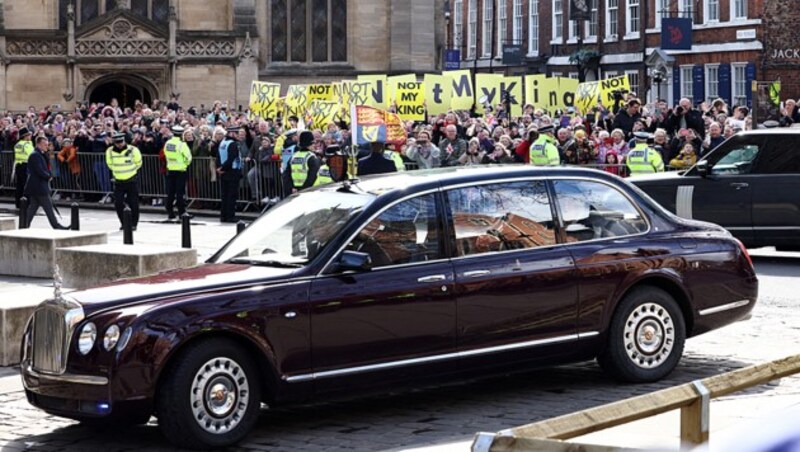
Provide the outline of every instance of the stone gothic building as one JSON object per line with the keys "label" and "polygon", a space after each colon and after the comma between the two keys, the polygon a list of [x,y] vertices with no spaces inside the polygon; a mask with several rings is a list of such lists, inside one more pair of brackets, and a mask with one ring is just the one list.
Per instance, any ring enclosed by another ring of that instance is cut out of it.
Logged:
{"label": "stone gothic building", "polygon": [[355,78],[358,74],[424,72],[441,71],[445,28],[445,0],[34,0],[0,0],[0,110],[23,111],[29,106],[60,105],[66,109],[81,100],[107,102],[113,97],[126,106],[139,99],[145,102],[177,96],[182,105],[208,106],[216,100],[228,101],[234,108],[247,105],[251,80],[279,82],[285,85]]}

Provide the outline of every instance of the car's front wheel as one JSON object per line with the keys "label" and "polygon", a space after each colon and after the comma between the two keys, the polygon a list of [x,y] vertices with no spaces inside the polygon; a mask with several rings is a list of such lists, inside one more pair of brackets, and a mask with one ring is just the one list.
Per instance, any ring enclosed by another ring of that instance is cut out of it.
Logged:
{"label": "car's front wheel", "polygon": [[156,403],[159,426],[166,438],[177,446],[198,449],[207,449],[225,447],[239,442],[252,430],[258,418],[261,399],[260,383],[256,367],[249,355],[231,340],[213,339],[192,344],[177,358],[159,388]]}
{"label": "car's front wheel", "polygon": [[684,318],[678,305],[669,293],[654,287],[638,287],[626,295],[616,310],[608,330],[608,342],[605,350],[597,357],[601,367],[615,377],[627,382],[649,382],[658,380],[669,374],[676,366],[682,355],[686,335]]}

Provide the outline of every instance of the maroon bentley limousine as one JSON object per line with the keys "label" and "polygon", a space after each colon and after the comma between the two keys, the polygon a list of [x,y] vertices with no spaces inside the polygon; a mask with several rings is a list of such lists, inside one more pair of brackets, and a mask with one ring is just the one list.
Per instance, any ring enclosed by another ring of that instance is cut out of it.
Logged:
{"label": "maroon bentley limousine", "polygon": [[577,169],[540,169],[529,167],[486,167],[420,171],[334,184],[295,194],[266,213],[201,266],[72,293],[40,304],[23,334],[22,376],[29,402],[50,413],[84,421],[145,422],[154,414],[167,439],[182,447],[211,448],[229,445],[243,439],[256,423],[262,403],[272,406],[343,391],[356,392],[408,383],[596,358],[602,367],[623,382],[655,381],[669,373],[681,358],[685,339],[747,317],[756,302],[758,282],[746,249],[719,226],[675,217],[634,186],[608,173]]}

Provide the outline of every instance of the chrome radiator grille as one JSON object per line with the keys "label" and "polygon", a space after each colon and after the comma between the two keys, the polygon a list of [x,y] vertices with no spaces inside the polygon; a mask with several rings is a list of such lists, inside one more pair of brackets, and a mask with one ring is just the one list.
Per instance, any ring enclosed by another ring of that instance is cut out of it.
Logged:
{"label": "chrome radiator grille", "polygon": [[65,316],[63,311],[49,306],[42,306],[35,312],[33,320],[33,345],[32,350],[33,368],[38,371],[53,373],[63,373],[66,363],[66,354],[65,345],[67,336]]}

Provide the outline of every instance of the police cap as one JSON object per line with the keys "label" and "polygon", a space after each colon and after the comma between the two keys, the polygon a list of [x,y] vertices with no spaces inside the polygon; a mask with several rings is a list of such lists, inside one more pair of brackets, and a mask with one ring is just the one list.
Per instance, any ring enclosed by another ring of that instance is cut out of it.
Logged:
{"label": "police cap", "polygon": [[125,134],[121,133],[118,132],[113,135],[113,140],[115,143],[124,142],[125,140]]}
{"label": "police cap", "polygon": [[21,127],[23,128],[19,129],[19,137],[22,137],[26,135],[30,135],[31,134],[30,130],[26,127]]}
{"label": "police cap", "polygon": [[555,127],[551,124],[547,125],[544,125],[540,127],[539,126],[538,132],[541,133],[554,133]]}
{"label": "police cap", "polygon": [[635,139],[639,141],[647,141],[652,136],[648,133],[643,131],[638,131],[633,134]]}
{"label": "police cap", "polygon": [[176,125],[171,128],[171,131],[176,134],[181,134],[183,133],[185,129],[179,125]]}

